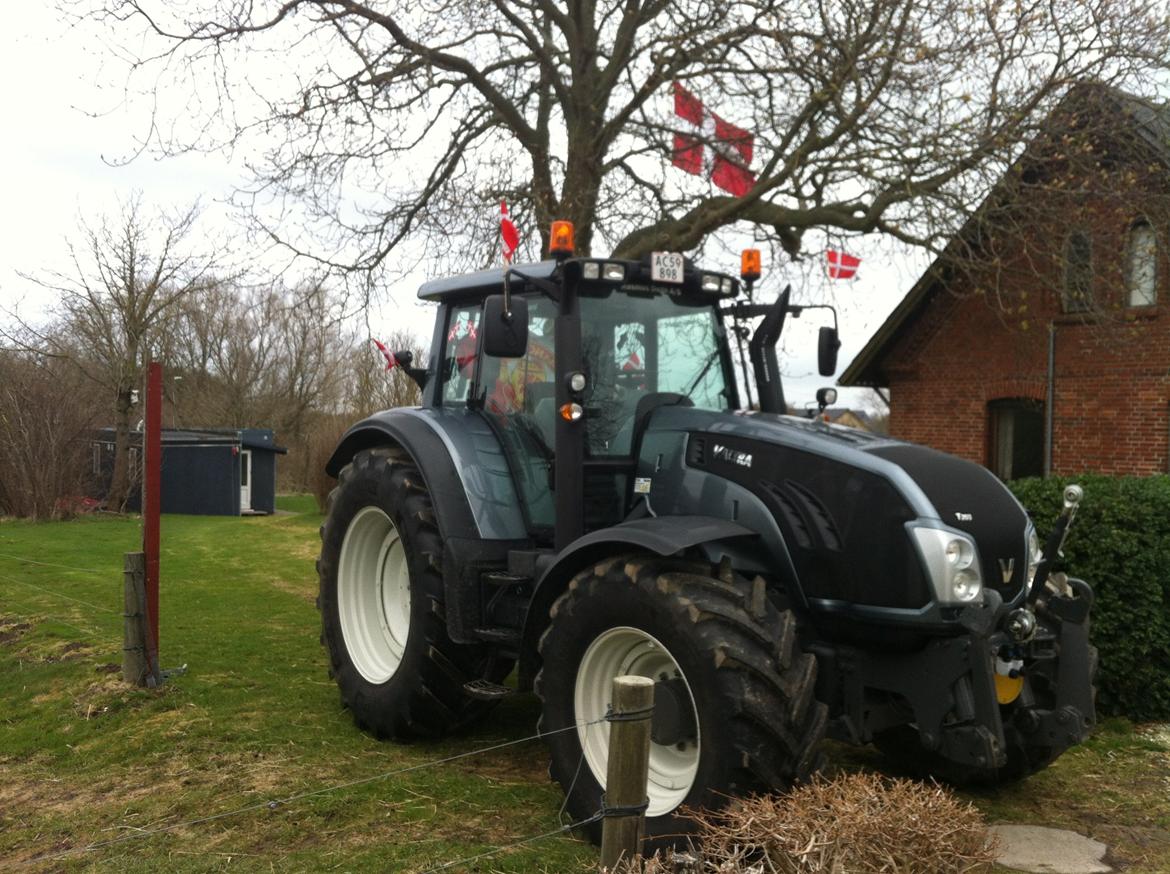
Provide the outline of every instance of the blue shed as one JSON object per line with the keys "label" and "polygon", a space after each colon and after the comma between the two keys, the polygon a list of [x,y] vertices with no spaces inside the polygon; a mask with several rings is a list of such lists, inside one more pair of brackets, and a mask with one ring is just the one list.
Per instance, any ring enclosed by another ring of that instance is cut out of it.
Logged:
{"label": "blue shed", "polygon": [[[204,515],[246,515],[269,514],[275,511],[276,456],[288,451],[275,443],[273,430],[257,428],[204,428],[200,429],[163,429],[162,437],[161,511],[165,513]],[[93,471],[100,485],[101,498],[107,490],[113,468],[114,429],[101,429],[93,441]],[[136,468],[141,461],[142,432],[134,431],[130,433],[131,465]],[[140,509],[139,495],[134,493],[127,509]]]}

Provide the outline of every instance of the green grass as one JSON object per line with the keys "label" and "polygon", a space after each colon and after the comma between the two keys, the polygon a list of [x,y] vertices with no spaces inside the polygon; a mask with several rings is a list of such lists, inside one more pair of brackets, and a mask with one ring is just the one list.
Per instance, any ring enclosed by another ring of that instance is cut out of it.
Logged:
{"label": "green grass", "polygon": [[[137,519],[105,517],[38,525],[0,520],[0,868],[41,858],[30,870],[201,871],[231,869],[420,871],[556,828],[562,792],[547,780],[545,749],[536,741],[383,780],[317,795],[270,809],[264,803],[532,735],[538,708],[529,695],[507,701],[471,734],[438,743],[403,746],[377,742],[355,729],[327,675],[314,602],[318,517],[310,497],[280,497],[278,507],[296,515],[240,518],[166,516],[163,520],[161,658],[163,669],[187,664],[187,671],[158,690],[129,689],[120,682],[122,554],[138,548],[141,536]],[[1170,871],[1170,755],[1166,743],[1144,738],[1127,724],[1114,722],[1043,773],[1012,789],[969,796],[989,819],[1074,827],[1111,844],[1115,859],[1139,871]],[[569,837],[553,837],[456,870],[522,872],[583,870],[597,861],[594,849]],[[49,860],[42,857],[253,804],[261,809]],[[879,764],[872,751],[831,748],[836,767]]]}
{"label": "green grass", "polygon": [[[141,544],[138,520],[108,517],[50,524],[0,523],[0,766],[0,867],[158,827],[367,777],[533,734],[537,713],[530,697],[508,701],[472,734],[438,743],[403,746],[377,742],[355,729],[327,675],[315,602],[319,515],[234,518],[165,516],[162,525],[160,636],[163,669],[187,665],[187,671],[158,690],[133,690],[120,683],[122,555]],[[562,793],[547,780],[544,748],[535,741],[447,765],[45,862],[44,870],[118,869],[125,871],[251,869],[416,871],[555,829]],[[551,872],[577,869],[597,858],[591,846],[560,836],[493,858],[478,870]],[[9,554],[69,568],[21,562]]]}

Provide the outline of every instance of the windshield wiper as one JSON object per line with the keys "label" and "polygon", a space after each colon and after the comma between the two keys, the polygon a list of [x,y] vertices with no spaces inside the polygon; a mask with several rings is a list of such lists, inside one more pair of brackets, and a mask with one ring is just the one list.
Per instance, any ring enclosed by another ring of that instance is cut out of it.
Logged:
{"label": "windshield wiper", "polygon": [[684,394],[689,397],[694,390],[702,381],[719,355],[719,349],[717,346],[709,355],[701,370],[695,379],[687,389]]}

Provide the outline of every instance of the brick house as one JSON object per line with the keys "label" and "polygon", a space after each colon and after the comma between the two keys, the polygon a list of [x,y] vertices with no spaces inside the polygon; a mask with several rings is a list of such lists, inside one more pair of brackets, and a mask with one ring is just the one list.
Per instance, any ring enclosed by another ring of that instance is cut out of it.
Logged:
{"label": "brick house", "polygon": [[1079,86],[1065,99],[1000,183],[842,374],[839,384],[889,389],[891,435],[982,462],[1002,478],[1086,472],[1145,475],[1170,472],[1170,110],[1103,87]]}

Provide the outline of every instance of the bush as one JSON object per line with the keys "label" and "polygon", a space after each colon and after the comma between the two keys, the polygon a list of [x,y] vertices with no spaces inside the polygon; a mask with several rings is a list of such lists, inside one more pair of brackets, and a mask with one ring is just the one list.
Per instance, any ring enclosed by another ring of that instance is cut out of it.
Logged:
{"label": "bush", "polygon": [[1065,544],[1065,559],[1057,567],[1091,584],[1096,596],[1091,622],[1091,638],[1100,651],[1098,708],[1104,713],[1127,716],[1135,720],[1170,720],[1170,477],[1116,477],[1087,475],[1021,480],[1009,485],[1034,518],[1043,540],[1060,512],[1063,487],[1074,482],[1084,487],[1085,496]]}
{"label": "bush", "polygon": [[997,850],[979,812],[941,787],[907,780],[890,780],[874,774],[854,774],[828,780],[817,779],[782,796],[763,796],[734,800],[724,811],[697,813],[698,841],[692,852],[668,854],[647,861],[640,870],[636,863],[618,867],[617,871],[662,874],[780,872],[787,874],[867,874],[886,871],[902,874],[956,874],[989,869]]}

